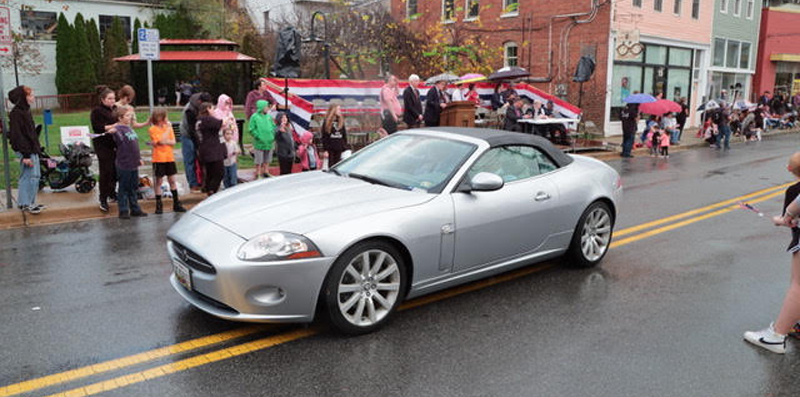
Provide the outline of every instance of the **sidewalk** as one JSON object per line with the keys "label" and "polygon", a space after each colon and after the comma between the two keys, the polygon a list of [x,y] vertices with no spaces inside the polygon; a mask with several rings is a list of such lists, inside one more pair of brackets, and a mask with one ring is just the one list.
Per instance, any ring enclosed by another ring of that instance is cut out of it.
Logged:
{"label": "sidewalk", "polygon": [[[6,199],[5,191],[0,192],[0,230],[26,226],[62,223],[83,220],[105,218],[113,218],[118,216],[117,203],[109,203],[109,212],[103,212],[99,209],[98,192],[97,186],[91,192],[83,194],[76,191],[74,185],[62,191],[53,191],[48,187],[42,188],[37,196],[37,203],[48,207],[38,215],[24,214],[16,208],[10,209],[5,209]],[[179,199],[187,209],[192,207],[207,197],[205,193],[190,193],[185,174],[177,174]],[[145,199],[137,201],[143,210],[152,216],[155,210],[155,199]],[[255,169],[245,169],[238,172],[240,179],[250,181],[255,179]],[[164,213],[172,212],[172,198],[164,198]],[[269,170],[274,175],[278,175],[279,171],[276,166]],[[15,200],[17,196],[17,189],[12,189],[12,196]]]}
{"label": "sidewalk", "polygon": [[[81,220],[116,217],[118,213],[116,203],[111,203],[109,213],[101,212],[98,207],[97,188],[86,194],[77,193],[73,186],[63,191],[54,192],[47,188],[42,189],[37,197],[37,202],[46,205],[47,209],[37,215],[23,214],[17,209],[5,209],[5,193],[0,191],[0,230],[26,226],[61,223]],[[605,161],[620,159],[622,136],[612,136],[602,140],[614,149],[610,151],[579,153]],[[684,131],[680,145],[670,147],[670,152],[682,151],[692,148],[709,147],[703,139],[696,136],[697,128],[691,128]],[[184,174],[179,174],[178,179],[180,199],[185,207],[190,208],[206,198],[205,194],[188,192],[188,184]],[[139,200],[140,205],[147,214],[153,214],[155,207],[155,200]],[[256,179],[254,169],[239,170],[239,178],[248,181]],[[789,133],[800,132],[800,129],[788,129],[786,130],[774,130],[764,133],[764,137]],[[632,152],[634,156],[649,157],[647,147],[635,148]],[[165,212],[171,212],[171,199],[165,198],[164,203]],[[150,175],[152,169],[149,165],[141,168],[140,174]],[[743,141],[740,137],[731,137],[731,143],[738,144]],[[269,172],[274,175],[279,175],[278,167],[272,167]],[[149,157],[149,153],[143,153],[143,157]],[[16,197],[16,189],[11,194]]]}

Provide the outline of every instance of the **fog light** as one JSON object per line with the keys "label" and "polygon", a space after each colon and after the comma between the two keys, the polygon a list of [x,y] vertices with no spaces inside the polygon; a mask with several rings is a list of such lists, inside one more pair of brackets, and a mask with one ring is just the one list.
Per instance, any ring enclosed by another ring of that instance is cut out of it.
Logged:
{"label": "fog light", "polygon": [[285,299],[286,295],[283,289],[275,286],[262,286],[250,290],[247,294],[248,299],[260,305],[265,305],[270,306],[280,304]]}

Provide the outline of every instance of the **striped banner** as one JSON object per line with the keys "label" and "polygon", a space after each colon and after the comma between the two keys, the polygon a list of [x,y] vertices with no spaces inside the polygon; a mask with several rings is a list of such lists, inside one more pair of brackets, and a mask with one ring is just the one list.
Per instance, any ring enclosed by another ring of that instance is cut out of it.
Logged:
{"label": "striped banner", "polygon": [[[289,101],[292,107],[292,122],[303,131],[307,131],[313,114],[324,113],[327,109],[327,103],[333,99],[338,99],[343,101],[342,109],[343,113],[376,113],[380,111],[378,100],[384,81],[307,79],[288,79],[289,91]],[[538,89],[528,84],[515,84],[515,91],[522,97],[533,101],[538,100],[542,102],[553,101],[555,110],[564,117],[576,119],[581,116],[581,109],[548,93]],[[483,106],[488,108],[494,91],[495,83],[484,82],[475,84]],[[285,79],[275,78],[267,78],[271,84],[269,88],[274,97],[282,104],[285,100],[283,93]],[[423,102],[430,87],[421,85],[419,89]],[[408,86],[408,82],[400,82],[399,87],[399,94]],[[313,103],[322,101],[326,102],[325,106],[315,106]]]}

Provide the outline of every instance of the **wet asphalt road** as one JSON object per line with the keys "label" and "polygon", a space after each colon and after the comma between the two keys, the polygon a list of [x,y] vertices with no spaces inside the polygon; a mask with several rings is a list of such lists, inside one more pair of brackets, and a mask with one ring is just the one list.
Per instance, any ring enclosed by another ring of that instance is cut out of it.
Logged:
{"label": "wet asphalt road", "polygon": [[[573,270],[552,266],[515,279],[397,313],[389,326],[374,334],[353,338],[342,338],[323,330],[311,336],[105,392],[108,396],[257,396],[358,396],[379,395],[424,396],[800,396],[800,341],[793,340],[785,357],[761,351],[741,341],[743,331],[765,327],[777,314],[789,277],[788,230],[776,228],[749,211],[735,210],[612,249],[597,269]],[[171,269],[164,248],[164,235],[175,218],[174,214],[129,221],[91,221],[0,232],[0,390],[4,386],[243,327],[204,314],[185,303],[166,281]],[[796,134],[749,145],[737,145],[729,152],[701,149],[675,153],[668,160],[642,157],[612,163],[623,175],[626,196],[616,229],[622,229],[791,181],[784,164],[797,145]],[[66,391],[259,338],[305,328],[298,325],[266,326],[254,335],[188,353],[179,354],[95,376],[34,390],[24,396],[37,396]],[[782,195],[755,205],[767,214],[779,213]]]}

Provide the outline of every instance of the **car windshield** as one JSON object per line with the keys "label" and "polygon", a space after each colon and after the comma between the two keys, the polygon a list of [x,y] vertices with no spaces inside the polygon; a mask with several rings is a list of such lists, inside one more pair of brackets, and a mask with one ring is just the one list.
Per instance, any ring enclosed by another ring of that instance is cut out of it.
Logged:
{"label": "car windshield", "polygon": [[476,148],[473,144],[435,137],[412,135],[396,135],[381,140],[367,147],[333,168],[332,172],[341,175],[361,179],[367,182],[379,184],[407,190],[420,190],[430,193],[440,193],[444,187],[463,163]]}

